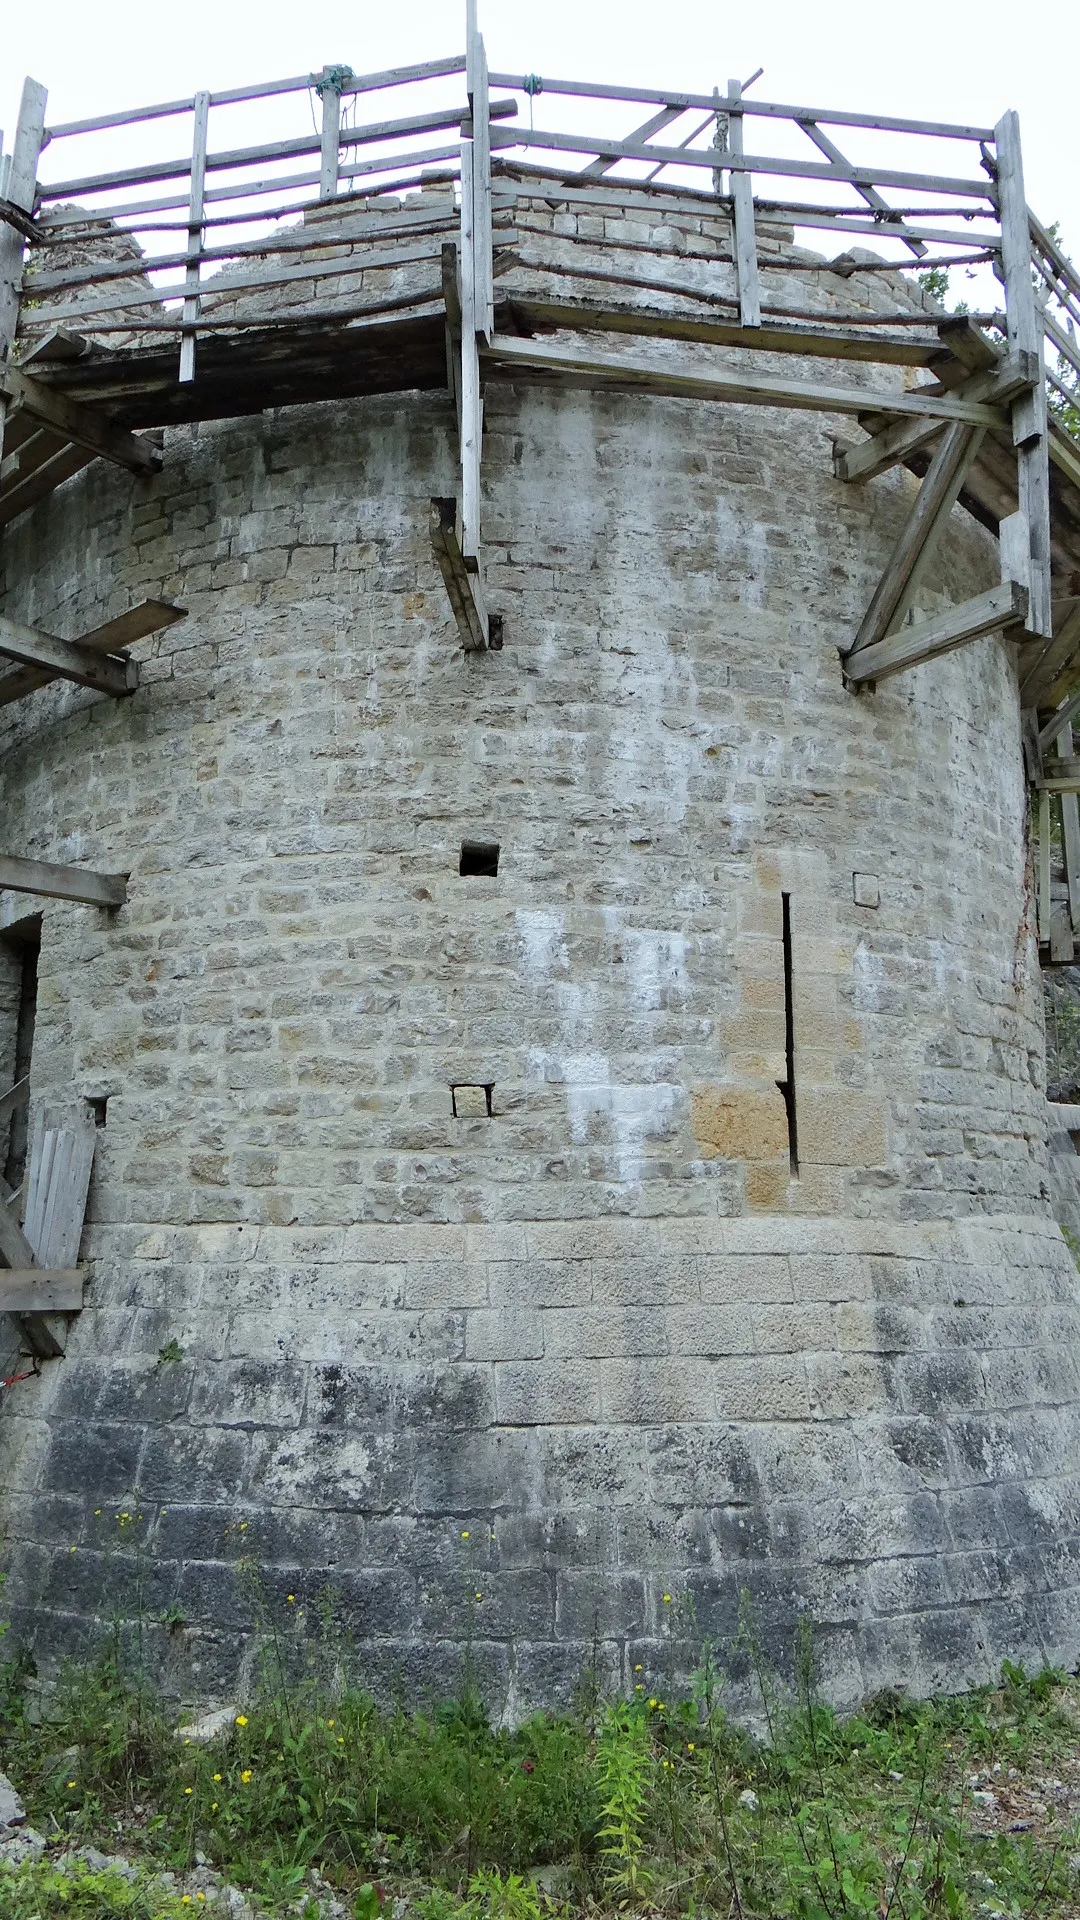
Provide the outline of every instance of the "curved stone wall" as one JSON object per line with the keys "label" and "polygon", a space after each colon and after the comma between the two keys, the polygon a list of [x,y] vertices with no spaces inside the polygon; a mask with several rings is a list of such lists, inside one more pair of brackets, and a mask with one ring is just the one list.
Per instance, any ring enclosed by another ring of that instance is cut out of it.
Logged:
{"label": "curved stone wall", "polygon": [[[1031,935],[1015,676],[1006,644],[991,639],[855,697],[843,691],[836,649],[855,630],[916,484],[907,473],[848,489],[831,479],[832,422],[816,416],[503,386],[488,391],[484,445],[489,598],[507,619],[503,652],[463,658],[427,541],[428,496],[454,491],[453,415],[443,395],[360,400],[171,433],[155,480],[91,468],[16,525],[4,539],[3,611],[70,635],[146,594],[182,600],[191,617],[143,648],[142,690],[125,704],[54,687],[8,712],[1,774],[5,844],[15,851],[131,872],[129,905],[117,913],[46,903],[33,1063],[34,1107],[106,1099],[83,1250],[91,1281],[65,1357],[5,1395],[0,1442],[10,1574],[4,1605],[47,1660],[80,1641],[125,1581],[134,1529],[151,1544],[153,1616],[175,1602],[185,1627],[161,1638],[173,1685],[192,1696],[231,1689],[255,1642],[244,1558],[258,1559],[269,1605],[293,1593],[310,1620],[327,1585],[371,1683],[450,1684],[466,1640],[506,1712],[560,1696],[592,1660],[622,1682],[665,1662],[665,1592],[676,1596],[685,1636],[733,1633],[744,1588],[778,1660],[800,1611],[815,1616],[826,1684],[841,1702],[887,1682],[921,1689],[988,1676],[1003,1656],[1076,1659],[1077,1275],[1049,1211],[1039,976]],[[958,511],[925,602],[969,596],[995,578],[995,544]],[[799,1166],[793,1174],[786,1102],[785,897]],[[460,876],[464,841],[499,844],[498,877]],[[4,896],[7,922],[37,904]]]}

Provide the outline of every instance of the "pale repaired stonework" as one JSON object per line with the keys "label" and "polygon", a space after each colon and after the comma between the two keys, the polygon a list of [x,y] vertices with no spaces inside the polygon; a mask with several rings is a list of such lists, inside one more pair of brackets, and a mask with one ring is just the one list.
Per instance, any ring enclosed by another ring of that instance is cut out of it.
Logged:
{"label": "pale repaired stonework", "polygon": [[[1049,1205],[1039,972],[1033,943],[1015,673],[1007,643],[988,639],[856,697],[843,689],[836,648],[854,632],[917,484],[906,472],[848,489],[831,478],[832,422],[793,413],[492,386],[484,450],[489,601],[506,616],[505,650],[463,658],[427,538],[428,499],[454,489],[453,413],[445,394],[365,399],[167,433],[164,473],[148,482],[94,466],[17,524],[3,542],[3,610],[61,634],[147,594],[182,601],[191,617],[144,648],[143,688],[126,704],[52,688],[11,711],[1,770],[5,845],[46,858],[131,870],[130,903],[118,913],[46,904],[33,1061],[34,1101],[107,1098],[83,1251],[92,1280],[65,1357],[5,1397],[0,1443],[10,1574],[3,1605],[47,1660],[80,1641],[120,1577],[113,1514],[130,1509],[153,1547],[152,1614],[176,1604],[187,1625],[162,1641],[173,1685],[195,1697],[231,1689],[254,1644],[241,1556],[259,1558],[271,1605],[331,1587],[370,1684],[448,1687],[471,1634],[493,1699],[511,1713],[561,1697],[593,1658],[622,1686],[664,1663],[665,1592],[694,1605],[694,1634],[732,1635],[745,1588],[778,1661],[800,1612],[814,1615],[826,1685],[840,1702],[887,1683],[923,1689],[990,1677],[1002,1659],[1077,1659],[1078,1277]],[[973,594],[996,579],[996,544],[958,510],[923,604]],[[793,1173],[786,1101],[783,895],[789,898],[799,1172]],[[499,843],[498,878],[459,877],[462,841]],[[16,986],[0,983],[0,1069],[12,1064]],[[896,300],[878,274],[820,299]]]}

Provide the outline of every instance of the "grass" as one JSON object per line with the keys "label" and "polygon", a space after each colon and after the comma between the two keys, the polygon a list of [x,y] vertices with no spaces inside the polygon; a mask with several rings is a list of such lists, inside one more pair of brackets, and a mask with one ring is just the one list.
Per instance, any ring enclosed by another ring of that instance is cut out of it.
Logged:
{"label": "grass", "polygon": [[[636,1689],[630,1700],[601,1702],[586,1692],[575,1712],[539,1715],[514,1730],[493,1727],[471,1693],[425,1710],[380,1709],[360,1690],[285,1685],[280,1662],[225,1735],[210,1745],[184,1744],[164,1703],[113,1643],[97,1662],[65,1673],[43,1723],[35,1724],[12,1667],[0,1727],[0,1763],[23,1795],[31,1824],[51,1838],[50,1856],[39,1867],[0,1871],[0,1920],[71,1914],[77,1920],[173,1920],[196,1904],[154,1884],[153,1873],[208,1862],[232,1884],[253,1889],[270,1911],[314,1914],[313,1869],[364,1920],[398,1897],[422,1920],[540,1920],[547,1914],[733,1915],[738,1920],[965,1920],[965,1916],[1080,1915],[1080,1685],[1052,1671],[1032,1678],[1007,1665],[1000,1687],[919,1703],[888,1694],[842,1721],[815,1696],[808,1641],[800,1649],[798,1698],[768,1708],[771,1737],[756,1741],[726,1717],[716,1665],[705,1658],[692,1697],[668,1701]],[[85,1870],[60,1895],[55,1856],[89,1843],[145,1869],[133,1883]]]}

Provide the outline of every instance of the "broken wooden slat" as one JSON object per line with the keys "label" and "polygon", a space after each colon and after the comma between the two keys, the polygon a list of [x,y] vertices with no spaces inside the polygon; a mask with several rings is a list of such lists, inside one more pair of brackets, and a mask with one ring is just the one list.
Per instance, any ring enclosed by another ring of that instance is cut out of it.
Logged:
{"label": "broken wooden slat", "polygon": [[38,1265],[46,1270],[70,1267],[77,1260],[95,1147],[95,1130],[88,1121],[43,1128],[34,1145],[40,1149],[43,1169],[36,1184],[33,1179],[33,1152],[31,1156],[31,1180],[23,1229],[35,1252]]}
{"label": "broken wooden slat", "polygon": [[148,474],[158,472],[162,465],[161,451],[153,441],[119,428],[51,386],[10,366],[0,366],[0,393],[10,404],[20,407],[90,452],[138,473]]}
{"label": "broken wooden slat", "polygon": [[138,687],[138,667],[134,661],[118,659],[59,639],[38,629],[27,627],[0,616],[0,656],[43,670],[50,678],[59,677],[79,685],[117,697],[129,696]]}
{"label": "broken wooden slat", "polygon": [[890,559],[880,579],[846,660],[882,640],[902,621],[917,589],[918,583],[958,497],[982,438],[981,432],[955,422],[946,428]]}
{"label": "broken wooden slat", "polygon": [[432,546],[444,581],[464,648],[468,651],[484,651],[491,643],[491,622],[485,605],[479,575],[468,568],[456,531],[456,501],[452,498],[432,498],[430,520]]}
{"label": "broken wooden slat", "polygon": [[951,394],[913,392],[877,393],[865,388],[827,385],[746,370],[732,372],[722,369],[674,371],[627,355],[616,357],[577,347],[498,334],[480,357],[485,368],[513,379],[516,371],[550,377],[568,388],[643,392],[662,397],[700,399],[788,407],[795,409],[858,414],[869,411],[892,412],[922,419],[960,421],[979,426],[1003,426],[1005,416],[995,407]]}
{"label": "broken wooden slat", "polygon": [[32,1267],[0,1270],[0,1312],[18,1314],[78,1312],[83,1304],[84,1273],[80,1268],[43,1271]]}
{"label": "broken wooden slat", "polygon": [[[78,650],[103,655],[116,655],[128,646],[186,617],[186,609],[156,600],[147,600],[82,636],[77,644]],[[58,669],[25,666],[14,672],[0,676],[0,707],[22,698],[58,677]]]}
{"label": "broken wooden slat", "polygon": [[109,874],[0,854],[0,889],[32,893],[111,909],[123,905],[127,898],[127,874]]}
{"label": "broken wooden slat", "polygon": [[846,655],[843,662],[845,679],[854,686],[884,678],[941,655],[995,631],[1023,624],[1027,606],[1026,590],[1015,581],[994,588],[940,616],[915,622],[877,642]]}

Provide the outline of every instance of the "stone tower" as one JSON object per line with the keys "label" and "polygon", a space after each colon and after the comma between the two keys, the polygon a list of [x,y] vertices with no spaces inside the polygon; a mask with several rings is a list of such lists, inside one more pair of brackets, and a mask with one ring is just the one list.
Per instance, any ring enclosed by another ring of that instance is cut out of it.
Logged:
{"label": "stone tower", "polygon": [[[171,1685],[194,1697],[235,1688],[257,1639],[240,1560],[258,1559],[267,1604],[313,1617],[327,1587],[371,1685],[449,1686],[466,1639],[505,1712],[560,1698],[593,1661],[613,1685],[659,1668],[674,1606],[680,1643],[734,1634],[744,1591],[777,1660],[802,1613],[815,1619],[825,1685],[842,1703],[880,1685],[951,1686],[993,1675],[1001,1659],[1077,1658],[1078,1276],[1049,1207],[1038,941],[1021,718],[1064,698],[1062,644],[1037,699],[1021,689],[1046,651],[1033,494],[1015,459],[1008,408],[1040,410],[1019,342],[946,317],[899,266],[851,253],[831,271],[794,236],[803,221],[748,199],[741,95],[728,89],[704,173],[647,184],[571,155],[557,178],[500,149],[477,39],[460,174],[366,196],[337,172],[344,68],[324,70],[321,196],[257,252],[206,264],[215,229],[198,226],[181,309],[101,186],[56,177],[23,195],[27,262],[9,386],[8,487],[0,625],[24,697],[4,692],[2,878],[33,860],[127,878],[120,907],[90,904],[71,881],[0,895],[0,1086],[30,1070],[29,1123],[6,1141],[14,1184],[52,1112],[78,1109],[96,1124],[78,1315],[44,1321],[63,1350],[5,1393],[0,1437],[10,1616],[46,1662],[80,1643],[122,1592],[135,1535],[148,1553]],[[148,601],[186,612],[133,646],[124,688],[87,685],[86,649],[46,656]],[[928,504],[936,516],[877,637],[876,675],[849,652]],[[182,200],[206,214],[205,95]],[[1055,468],[1053,540],[1068,555],[1075,484]]]}

